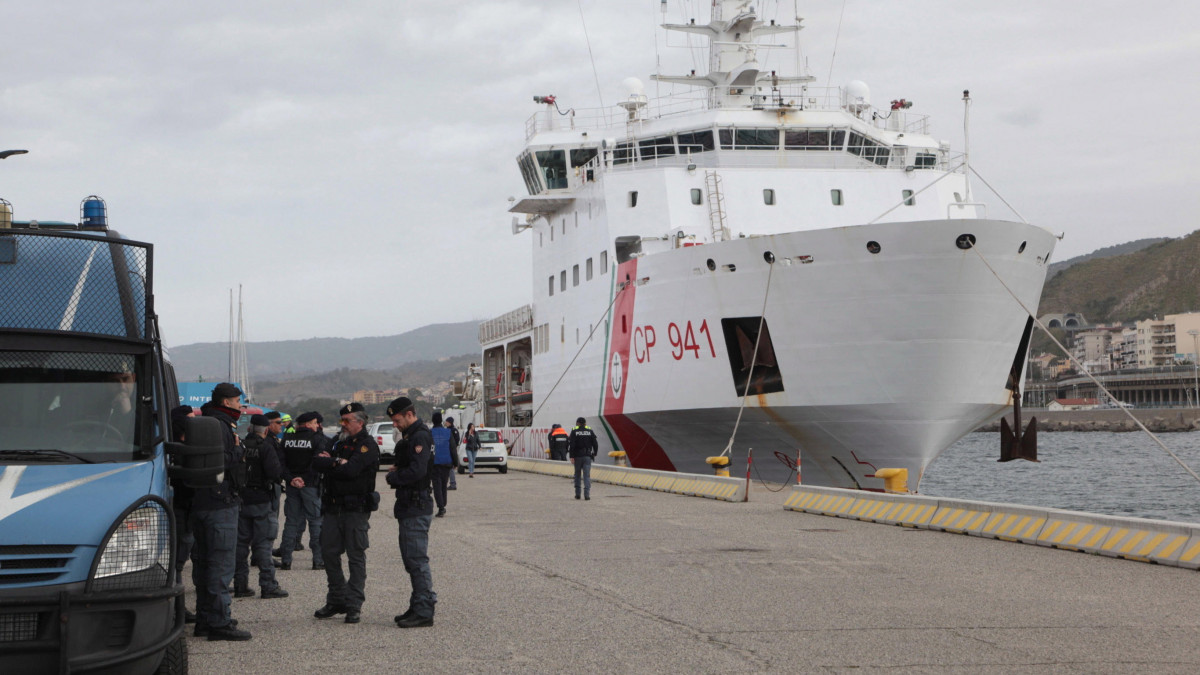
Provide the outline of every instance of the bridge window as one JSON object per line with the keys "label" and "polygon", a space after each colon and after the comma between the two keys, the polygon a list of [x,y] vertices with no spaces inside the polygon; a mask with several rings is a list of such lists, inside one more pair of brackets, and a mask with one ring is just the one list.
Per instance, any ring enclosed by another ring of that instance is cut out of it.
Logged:
{"label": "bridge window", "polygon": [[597,148],[575,148],[570,151],[570,161],[572,167],[580,167],[585,165],[592,161],[597,155]]}
{"label": "bridge window", "polygon": [[537,160],[541,168],[548,189],[563,189],[568,188],[566,160],[565,152],[561,150],[536,151]]}
{"label": "bridge window", "polygon": [[535,195],[541,192],[541,183],[535,163],[530,153],[526,153],[519,158],[518,162],[520,170],[528,191],[530,195]]}
{"label": "bridge window", "polygon": [[839,130],[834,131],[824,130],[798,129],[800,130],[786,130],[784,136],[784,148],[790,150],[823,151],[841,151],[845,138],[845,131]]}
{"label": "bridge window", "polygon": [[699,131],[681,133],[677,136],[680,154],[695,153],[715,150],[713,134],[712,130],[703,130]]}
{"label": "bridge window", "polygon": [[917,169],[932,169],[936,167],[937,159],[935,154],[924,152],[918,152],[915,157],[914,166]]}
{"label": "bridge window", "polygon": [[659,138],[643,140],[639,142],[640,155],[642,160],[649,160],[658,157],[666,157],[675,155],[674,138],[669,136]]}
{"label": "bridge window", "polygon": [[859,156],[868,161],[881,166],[886,166],[890,156],[890,149],[882,144],[872,140],[856,132],[851,132],[847,148],[848,152]]}
{"label": "bridge window", "polygon": [[614,165],[620,165],[629,163],[634,161],[634,151],[631,143],[626,142],[617,144],[612,155]]}
{"label": "bridge window", "polygon": [[779,147],[779,129],[720,129],[721,149],[743,150],[747,149],[762,150],[773,150]]}

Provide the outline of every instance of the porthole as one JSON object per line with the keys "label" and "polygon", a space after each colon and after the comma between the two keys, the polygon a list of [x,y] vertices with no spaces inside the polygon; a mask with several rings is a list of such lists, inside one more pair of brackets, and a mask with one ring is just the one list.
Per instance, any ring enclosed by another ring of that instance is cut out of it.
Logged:
{"label": "porthole", "polygon": [[956,245],[959,249],[968,250],[974,246],[976,242],[976,237],[972,234],[960,234],[956,240]]}
{"label": "porthole", "polygon": [[692,188],[690,191],[691,204],[696,205],[701,205],[702,201],[702,193],[701,189],[697,188]]}
{"label": "porthole", "polygon": [[1018,254],[1019,254],[1023,253],[1026,248],[1027,242],[1023,241],[1020,245],[1018,249]]}
{"label": "porthole", "polygon": [[866,247],[869,253],[873,254],[877,254],[881,251],[881,247],[879,243],[873,240],[866,243]]}
{"label": "porthole", "polygon": [[775,261],[775,257],[772,251],[766,251],[763,256],[765,261],[769,264],[773,264]]}
{"label": "porthole", "polygon": [[716,265],[713,259],[708,259],[706,265],[707,263],[707,268],[711,271],[715,271],[716,269]]}

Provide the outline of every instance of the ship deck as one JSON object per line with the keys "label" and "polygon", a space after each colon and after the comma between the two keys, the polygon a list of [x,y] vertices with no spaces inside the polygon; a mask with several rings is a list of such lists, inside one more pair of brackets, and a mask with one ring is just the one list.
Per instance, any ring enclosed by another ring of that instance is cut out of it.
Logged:
{"label": "ship deck", "polygon": [[1200,627],[1193,616],[1200,596],[1195,571],[992,540],[787,511],[782,507],[791,490],[774,493],[755,483],[748,503],[728,503],[603,484],[593,485],[592,501],[573,501],[569,483],[562,478],[511,471],[505,476],[485,471],[451,491],[447,517],[435,520],[429,541],[434,581],[439,600],[434,628],[397,630],[391,618],[405,609],[409,590],[396,545],[390,491],[374,517],[363,620],[357,627],[311,618],[325,600],[325,574],[309,570],[308,550],[296,553],[293,571],[276,573],[291,597],[282,600],[238,599],[232,613],[255,637],[247,643],[214,643],[188,638],[194,672],[312,672],[328,670],[454,672],[928,672],[963,673],[1087,672],[1200,672]]}

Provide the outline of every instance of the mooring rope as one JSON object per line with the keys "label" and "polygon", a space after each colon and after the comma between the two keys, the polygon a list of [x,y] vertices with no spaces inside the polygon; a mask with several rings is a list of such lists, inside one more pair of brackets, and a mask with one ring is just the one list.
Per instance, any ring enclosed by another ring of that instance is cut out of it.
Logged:
{"label": "mooring rope", "polygon": [[754,369],[765,322],[765,312],[769,296],[774,265],[774,260],[769,262],[767,282],[760,316],[760,320],[749,370],[747,374],[747,380],[741,399],[741,403],[732,433],[727,445],[720,456],[725,456],[730,454],[740,423],[751,383],[753,381]]}
{"label": "mooring rope", "polygon": [[[1012,297],[1032,319],[1039,328],[1060,348],[1070,361],[1074,365],[1095,384],[1106,395],[1112,400],[1117,400],[1105,386],[1072,355],[1067,349],[1038,319],[1005,282],[979,251],[977,246],[972,246],[972,250]],[[1189,474],[1200,483],[1200,476],[1177,455],[1172,451],[1152,432],[1125,406],[1117,406],[1140,428],[1165,452],[1173,459]],[[1019,391],[1015,394],[1021,396]]]}

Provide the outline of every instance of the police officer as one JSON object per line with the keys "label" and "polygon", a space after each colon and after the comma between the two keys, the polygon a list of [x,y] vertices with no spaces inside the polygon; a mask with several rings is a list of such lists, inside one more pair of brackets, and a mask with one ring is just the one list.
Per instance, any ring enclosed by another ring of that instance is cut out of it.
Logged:
{"label": "police officer", "polygon": [[590,500],[590,471],[591,465],[598,451],[598,443],[595,434],[586,424],[585,418],[579,417],[576,422],[576,426],[571,432],[569,438],[569,451],[571,460],[574,465],[574,479],[575,499],[580,499],[580,493],[581,475],[583,479],[583,496],[585,500]]}
{"label": "police officer", "polygon": [[432,626],[437,596],[433,589],[428,554],[428,534],[433,516],[433,501],[431,491],[431,478],[434,451],[431,430],[416,416],[412,401],[406,397],[399,397],[390,403],[387,412],[395,427],[402,431],[402,439],[396,444],[396,463],[386,477],[388,484],[397,490],[394,512],[399,528],[399,546],[405,568],[409,575],[412,588],[408,610],[393,618],[400,628]]}
{"label": "police officer", "polygon": [[[284,460],[280,438],[283,429],[282,414],[277,411],[271,411],[264,415],[268,423],[267,433],[264,439],[276,454],[279,463],[282,467]],[[274,532],[279,533],[279,512],[281,504],[282,484],[277,480],[273,486],[270,519],[270,523]]]}
{"label": "police officer", "polygon": [[259,571],[259,586],[262,599],[282,598],[289,596],[276,581],[270,548],[277,532],[270,519],[274,489],[278,484],[282,471],[275,449],[266,439],[269,429],[269,421],[264,415],[252,415],[249,431],[242,443],[247,474],[246,486],[242,493],[242,503],[239,514],[234,585],[234,597],[251,597],[255,594],[248,587],[249,567],[247,559],[252,554]]}
{"label": "police officer", "polygon": [[197,620],[194,634],[198,637],[207,636],[210,641],[219,640],[243,641],[251,639],[251,633],[237,628],[230,615],[231,600],[229,586],[235,572],[235,550],[239,503],[238,493],[244,487],[245,477],[242,448],[235,433],[237,421],[241,415],[240,404],[241,391],[232,383],[220,383],[212,390],[212,400],[201,407],[202,415],[221,421],[225,469],[222,482],[216,487],[195,489],[190,517],[195,540],[192,552],[192,574],[197,596]]}
{"label": "police officer", "polygon": [[563,429],[561,425],[556,423],[552,425],[552,429],[548,437],[548,443],[552,460],[563,461],[567,460],[569,445],[569,439],[567,431]]}
{"label": "police officer", "polygon": [[[375,479],[380,460],[379,449],[373,438],[365,431],[368,417],[362,404],[356,402],[344,406],[339,412],[342,432],[330,451],[317,454],[313,461],[313,467],[323,474],[323,505],[324,513],[320,541],[328,584],[326,604],[314,613],[315,618],[323,619],[345,613],[345,623],[358,623],[365,596],[366,560],[370,512],[378,507],[378,495],[375,491]],[[341,555],[346,554],[349,571],[349,581],[343,574]]]}
{"label": "police officer", "polygon": [[306,412],[296,417],[297,429],[294,433],[286,434],[282,442],[284,458],[284,481],[286,485],[285,524],[281,544],[276,554],[281,558],[279,569],[291,570],[293,550],[299,550],[299,542],[307,522],[314,570],[324,570],[325,566],[320,545],[322,526],[320,483],[320,474],[313,466],[313,460],[318,454],[329,451],[330,441],[321,431],[321,415],[316,412]]}

